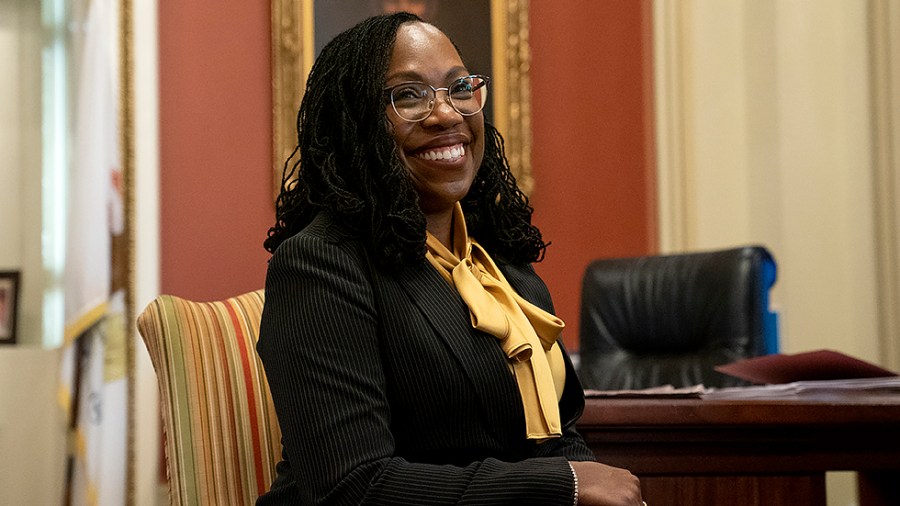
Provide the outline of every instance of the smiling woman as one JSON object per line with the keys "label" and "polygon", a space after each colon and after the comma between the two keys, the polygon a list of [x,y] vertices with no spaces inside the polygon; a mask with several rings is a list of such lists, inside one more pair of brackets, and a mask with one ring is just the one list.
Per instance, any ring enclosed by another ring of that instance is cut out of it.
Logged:
{"label": "smiling woman", "polygon": [[[531,172],[530,95],[527,2],[516,0],[459,0],[449,1],[429,0],[426,15],[456,42],[470,71],[491,76],[491,99],[485,107],[486,118],[503,134],[510,166],[519,186],[526,194],[530,194],[534,184]],[[416,2],[388,2],[383,6],[381,0],[330,0],[326,2],[309,0],[272,0],[273,70],[273,161],[275,193],[277,197],[286,161],[296,145],[296,114],[312,62],[324,44],[340,31],[371,14],[390,11]]]}
{"label": "smiling woman", "polygon": [[312,66],[297,121],[298,150],[285,175],[265,247],[271,252],[257,349],[266,373],[282,433],[283,456],[270,491],[256,504],[456,504],[460,502],[525,505],[615,504],[640,505],[639,481],[630,472],[598,463],[573,426],[584,405],[583,392],[559,336],[565,324],[553,314],[549,292],[532,267],[547,247],[531,219],[532,209],[509,169],[500,132],[484,119],[488,78],[472,74],[449,37],[439,29],[406,12],[368,18],[328,42]]}

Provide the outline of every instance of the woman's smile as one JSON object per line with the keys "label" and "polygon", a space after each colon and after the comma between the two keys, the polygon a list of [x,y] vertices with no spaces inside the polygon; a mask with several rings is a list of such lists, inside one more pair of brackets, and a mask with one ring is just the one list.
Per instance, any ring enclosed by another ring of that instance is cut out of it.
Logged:
{"label": "woman's smile", "polygon": [[417,158],[432,161],[457,161],[465,155],[465,149],[463,144],[459,143],[451,146],[432,148],[414,154],[413,156]]}

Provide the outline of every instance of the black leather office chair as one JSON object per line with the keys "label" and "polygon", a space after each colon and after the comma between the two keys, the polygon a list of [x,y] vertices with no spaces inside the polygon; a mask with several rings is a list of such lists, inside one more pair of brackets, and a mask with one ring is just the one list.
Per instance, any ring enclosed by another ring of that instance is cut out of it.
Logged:
{"label": "black leather office chair", "polygon": [[583,280],[581,313],[579,377],[585,389],[613,390],[646,388],[670,384],[679,388],[700,384],[709,387],[742,386],[742,381],[715,371],[714,366],[749,357],[776,352],[778,344],[776,315],[769,310],[768,293],[776,278],[776,265],[770,253],[760,245],[725,250],[627,258],[596,260],[587,267]]}

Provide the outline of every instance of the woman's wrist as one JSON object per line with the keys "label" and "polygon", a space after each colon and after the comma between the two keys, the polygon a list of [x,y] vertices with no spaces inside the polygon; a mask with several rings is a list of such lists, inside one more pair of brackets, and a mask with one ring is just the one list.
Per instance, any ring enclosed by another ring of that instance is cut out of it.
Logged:
{"label": "woman's wrist", "polygon": [[578,479],[577,473],[571,463],[572,462],[567,462],[570,468],[572,474],[573,480],[573,500],[572,502],[573,506],[577,506],[578,502],[578,496],[579,492]]}

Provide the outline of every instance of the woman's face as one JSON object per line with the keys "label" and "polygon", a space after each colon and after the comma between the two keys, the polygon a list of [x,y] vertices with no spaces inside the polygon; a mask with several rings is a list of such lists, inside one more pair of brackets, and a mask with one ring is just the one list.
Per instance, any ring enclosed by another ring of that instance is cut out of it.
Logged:
{"label": "woman's face", "polygon": [[[386,105],[392,135],[420,198],[420,204],[424,213],[435,214],[451,210],[454,204],[467,194],[482,160],[484,152],[484,120],[482,112],[469,116],[461,116],[447,101],[445,92],[439,90],[434,108],[428,117],[418,122],[409,122],[397,116],[389,101]],[[398,31],[386,77],[386,87],[410,81],[420,81],[437,88],[444,88],[453,81],[469,74],[451,41],[433,25],[411,21],[401,26]]]}

